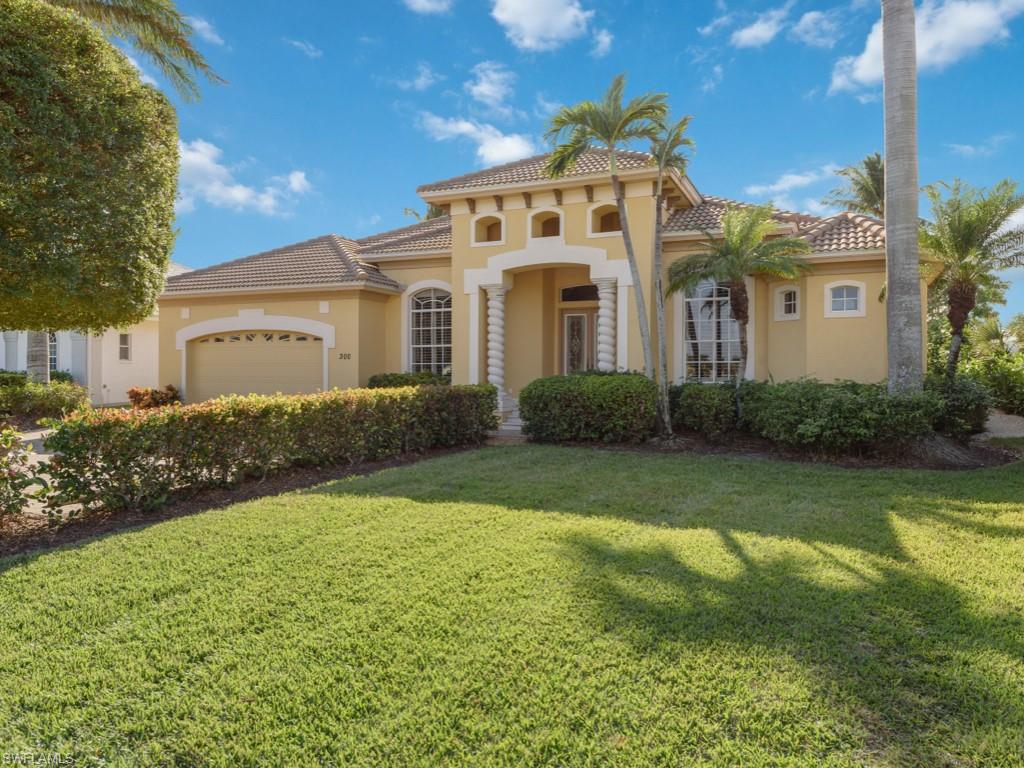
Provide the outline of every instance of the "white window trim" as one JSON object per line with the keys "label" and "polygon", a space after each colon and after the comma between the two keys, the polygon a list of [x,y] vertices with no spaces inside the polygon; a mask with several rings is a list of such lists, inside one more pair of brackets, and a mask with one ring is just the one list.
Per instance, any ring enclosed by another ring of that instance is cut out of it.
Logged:
{"label": "white window trim", "polygon": [[[454,293],[451,285],[445,281],[433,279],[427,279],[415,283],[407,287],[401,296],[401,368],[403,372],[411,372],[411,300],[414,295],[426,289],[436,289],[446,291],[454,297]],[[454,298],[453,300],[453,343],[454,341]]]}
{"label": "white window trim", "polygon": [[[470,225],[471,247],[492,247],[505,245],[507,237],[507,220],[503,213],[495,211],[479,213],[473,216],[470,221]],[[496,218],[500,220],[502,237],[497,241],[477,241],[477,229],[476,225],[479,220],[485,218]]]}
{"label": "white window trim", "polygon": [[[824,286],[824,317],[830,318],[866,317],[866,286],[864,282],[848,280],[840,280],[829,283]],[[832,289],[840,287],[853,287],[858,289],[858,309],[851,311],[832,311]]]}
{"label": "white window trim", "polygon": [[[118,352],[118,362],[124,364],[132,363],[133,353],[132,333],[128,333],[118,332],[117,344]],[[128,358],[121,358],[121,350],[122,346],[121,341],[121,336],[126,336],[128,340],[127,349],[128,347]]]}
{"label": "white window trim", "polygon": [[[800,289],[796,284],[786,284],[775,288],[774,293],[774,321],[796,321],[801,319],[802,299]],[[791,291],[795,291],[796,295],[796,312],[792,314],[785,314],[785,303],[784,294]]]}
{"label": "white window trim", "polygon": [[[561,209],[553,207],[544,207],[532,211],[529,216],[527,222],[527,236],[528,240],[550,240],[555,241],[559,239],[564,239],[565,233],[565,218]],[[546,237],[533,235],[533,221],[536,216],[545,213],[555,213],[559,219],[559,235]]]}
{"label": "white window trim", "polygon": [[600,208],[609,206],[617,210],[617,205],[615,202],[603,201],[594,203],[588,207],[586,215],[587,229],[587,238],[594,238],[622,237],[623,234],[621,230],[613,232],[593,232],[593,215],[594,211]]}
{"label": "white window trim", "polygon": [[[685,369],[686,353],[684,343],[685,331],[684,327],[685,315],[685,297],[682,291],[678,291],[673,294],[673,318],[672,322],[674,371],[674,381],[678,384],[686,383]],[[748,311],[750,317],[747,328],[747,342],[748,350],[747,363],[743,377],[746,381],[755,379],[757,318],[756,305],[756,284],[754,278],[748,275],[744,279],[748,295]]]}

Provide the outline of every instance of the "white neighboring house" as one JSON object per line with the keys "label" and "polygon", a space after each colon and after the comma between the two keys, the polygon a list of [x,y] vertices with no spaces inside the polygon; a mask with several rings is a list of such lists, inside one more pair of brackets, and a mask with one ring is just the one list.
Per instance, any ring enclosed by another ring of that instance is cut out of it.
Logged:
{"label": "white neighboring house", "polygon": [[[99,335],[88,335],[75,332],[51,332],[49,348],[50,370],[70,372],[76,382],[88,388],[93,406],[124,404],[128,402],[127,390],[133,387],[158,387],[158,347],[159,339],[157,310],[152,315],[140,323],[125,329],[110,329]],[[24,371],[27,366],[27,333],[23,331],[3,331],[0,347],[0,370]],[[167,276],[172,276],[191,271],[188,267],[172,263]]]}

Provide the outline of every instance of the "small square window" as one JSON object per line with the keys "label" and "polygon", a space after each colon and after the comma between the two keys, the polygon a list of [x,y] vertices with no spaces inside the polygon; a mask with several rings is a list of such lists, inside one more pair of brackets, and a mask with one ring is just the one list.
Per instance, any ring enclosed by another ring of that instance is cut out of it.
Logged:
{"label": "small square window", "polygon": [[130,333],[121,333],[119,336],[119,340],[118,353],[120,361],[130,362],[132,358],[132,338]]}

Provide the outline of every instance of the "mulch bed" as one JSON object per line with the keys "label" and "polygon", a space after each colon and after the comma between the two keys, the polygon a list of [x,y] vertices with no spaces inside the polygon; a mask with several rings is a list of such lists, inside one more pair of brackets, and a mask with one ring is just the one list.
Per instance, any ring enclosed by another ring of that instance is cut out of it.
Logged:
{"label": "mulch bed", "polygon": [[0,523],[0,557],[53,548],[128,528],[146,525],[228,506],[236,503],[278,494],[348,477],[370,474],[384,469],[412,464],[425,459],[462,452],[467,448],[439,449],[416,455],[358,465],[294,468],[270,475],[264,479],[246,481],[235,486],[210,489],[178,499],[158,510],[146,512],[128,510],[108,513],[96,512],[71,519],[57,526],[50,525],[45,515],[24,515]]}

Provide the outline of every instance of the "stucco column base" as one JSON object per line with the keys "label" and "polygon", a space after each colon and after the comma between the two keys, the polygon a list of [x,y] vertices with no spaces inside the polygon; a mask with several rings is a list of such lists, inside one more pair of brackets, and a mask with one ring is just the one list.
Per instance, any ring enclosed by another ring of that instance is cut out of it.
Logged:
{"label": "stucco column base", "polygon": [[593,281],[598,289],[599,305],[597,323],[597,368],[603,372],[615,371],[616,351],[616,296],[617,280],[613,278],[598,278]]}
{"label": "stucco column base", "polygon": [[504,356],[505,350],[505,296],[508,289],[503,285],[484,285],[483,287],[487,296],[487,381],[497,389],[499,413],[504,415],[512,411],[512,400],[505,388],[504,372],[505,368]]}

